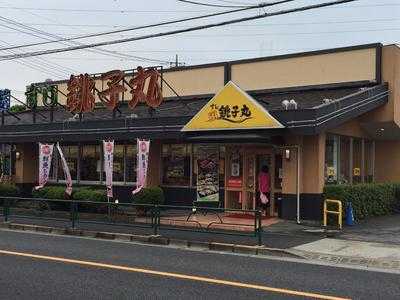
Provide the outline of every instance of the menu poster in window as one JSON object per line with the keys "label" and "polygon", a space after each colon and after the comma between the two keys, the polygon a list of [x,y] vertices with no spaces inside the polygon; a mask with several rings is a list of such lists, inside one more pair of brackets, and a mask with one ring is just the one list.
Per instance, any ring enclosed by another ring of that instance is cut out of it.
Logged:
{"label": "menu poster in window", "polygon": [[206,146],[200,145],[198,149],[197,164],[198,171],[197,182],[197,201],[219,201],[219,170],[218,166],[219,156],[218,147],[214,146]]}

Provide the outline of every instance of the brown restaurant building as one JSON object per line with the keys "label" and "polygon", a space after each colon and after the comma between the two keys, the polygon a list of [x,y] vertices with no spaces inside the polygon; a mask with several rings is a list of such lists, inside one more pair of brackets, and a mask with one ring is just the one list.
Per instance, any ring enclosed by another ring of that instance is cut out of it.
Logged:
{"label": "brown restaurant building", "polygon": [[[162,87],[164,101],[159,108],[151,110],[143,104],[130,111],[125,101],[131,94],[122,95],[120,113],[114,114],[99,104],[93,113],[86,113],[80,121],[63,109],[38,108],[36,112],[29,111],[18,113],[20,120],[6,115],[0,128],[0,142],[2,146],[2,172],[27,191],[37,182],[38,142],[61,142],[75,185],[104,185],[101,139],[114,139],[116,144],[114,160],[114,177],[116,197],[128,201],[136,176],[136,138],[151,139],[149,166],[148,186],[162,186],[168,204],[191,205],[196,199],[197,166],[195,162],[200,148],[207,144],[218,148],[219,156],[218,162],[220,206],[230,208],[254,208],[257,174],[262,165],[269,165],[271,177],[271,213],[287,219],[317,219],[321,218],[324,185],[335,183],[359,184],[357,183],[400,181],[400,48],[395,45],[370,44],[357,46],[286,55],[174,68],[163,70],[163,79],[169,84]],[[239,114],[249,117],[249,104],[253,110],[251,117],[239,122],[228,120],[226,127],[201,120],[201,114],[212,108],[224,107],[224,117],[232,118]],[[62,183],[64,176],[57,156],[51,170],[51,182]],[[58,85],[60,102],[65,104],[66,81],[51,82]],[[97,78],[96,85],[99,91],[104,88],[104,82]]]}

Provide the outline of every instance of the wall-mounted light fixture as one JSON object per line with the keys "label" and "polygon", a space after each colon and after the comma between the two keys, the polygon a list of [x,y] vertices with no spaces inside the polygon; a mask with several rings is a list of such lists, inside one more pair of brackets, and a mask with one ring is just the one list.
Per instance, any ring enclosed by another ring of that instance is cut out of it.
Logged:
{"label": "wall-mounted light fixture", "polygon": [[18,150],[15,154],[16,160],[19,160],[21,158],[21,154]]}
{"label": "wall-mounted light fixture", "polygon": [[284,156],[286,160],[290,160],[290,154],[291,156],[290,149],[285,149],[284,152]]}

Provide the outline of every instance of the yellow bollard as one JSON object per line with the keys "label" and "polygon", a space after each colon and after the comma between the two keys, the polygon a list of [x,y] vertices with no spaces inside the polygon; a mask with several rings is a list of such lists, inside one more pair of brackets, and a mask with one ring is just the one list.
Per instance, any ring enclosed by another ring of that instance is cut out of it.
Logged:
{"label": "yellow bollard", "polygon": [[[327,215],[329,214],[333,214],[338,216],[338,223],[339,229],[342,229],[342,202],[339,200],[326,199],[324,202],[323,210],[323,224],[325,228],[327,225]],[[337,205],[337,211],[334,211],[328,210],[327,205],[328,207],[328,203],[338,204]]]}

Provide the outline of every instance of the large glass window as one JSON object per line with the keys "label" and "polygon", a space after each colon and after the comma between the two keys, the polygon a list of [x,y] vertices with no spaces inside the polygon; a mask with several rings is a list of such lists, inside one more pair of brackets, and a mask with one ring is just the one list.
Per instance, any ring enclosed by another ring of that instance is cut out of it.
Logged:
{"label": "large glass window", "polygon": [[100,181],[100,175],[102,170],[102,166],[101,149],[100,145],[83,145],[82,148],[80,174],[80,180],[85,181]]}
{"label": "large glass window", "polygon": [[338,153],[339,141],[339,137],[334,135],[327,135],[326,139],[325,158],[325,182],[328,183],[337,183],[338,179]]}
{"label": "large glass window", "polygon": [[11,174],[11,145],[6,144],[2,144],[4,145],[1,145],[1,157],[0,155],[1,161],[1,167],[0,174],[3,175],[10,176]]}
{"label": "large glass window", "polygon": [[226,147],[224,146],[220,146],[219,149],[220,153],[219,164],[219,183],[220,187],[224,187],[225,185],[225,163]]}
{"label": "large glass window", "polygon": [[116,182],[123,182],[124,180],[124,145],[115,145],[114,149],[113,166],[113,181]]}
{"label": "large glass window", "polygon": [[365,140],[364,145],[364,158],[365,156],[364,163],[364,181],[367,183],[373,182],[374,178],[374,143],[373,141]]}
{"label": "large glass window", "polygon": [[[216,146],[219,153],[218,155],[219,157],[218,161],[219,183],[219,187],[224,187],[225,183],[225,146]],[[195,186],[197,185],[198,165],[197,164],[198,154],[198,150],[201,145],[193,145],[192,174],[192,185]]]}
{"label": "large glass window", "polygon": [[[60,163],[61,165],[61,161],[59,161],[59,157],[58,149],[54,146],[52,159],[50,171],[49,176],[49,180],[56,181],[57,179],[57,175],[58,163]],[[63,172],[62,169],[62,164],[61,166],[61,172]]]}
{"label": "large glass window", "polygon": [[[77,180],[78,162],[78,146],[74,145],[75,146],[63,146],[61,147],[65,158],[69,168],[72,180]],[[62,165],[58,154],[57,164],[58,166],[57,172],[57,176],[59,180],[64,180],[64,173],[62,169]]]}
{"label": "large glass window", "polygon": [[339,183],[343,183],[345,184],[350,182],[350,147],[351,141],[349,137],[340,137],[340,166],[339,179],[338,177]]}
{"label": "large glass window", "polygon": [[136,182],[137,161],[137,149],[136,144],[133,145],[129,144],[131,145],[126,145],[126,182]]}
{"label": "large glass window", "polygon": [[354,138],[343,136],[332,135],[328,134],[326,138],[325,161],[325,184],[334,183],[351,183],[355,184],[365,182],[373,182],[374,162],[374,142],[358,138]]}
{"label": "large glass window", "polygon": [[190,184],[190,153],[191,149],[190,145],[184,144],[173,144],[169,145],[162,145],[162,160],[163,166],[162,179],[162,183],[166,185],[189,186]]}
{"label": "large glass window", "polygon": [[362,173],[363,169],[362,162],[362,139],[354,138],[353,141],[353,147],[352,154],[353,152],[352,160],[353,164],[352,169],[352,176],[353,184],[360,183],[362,182]]}

